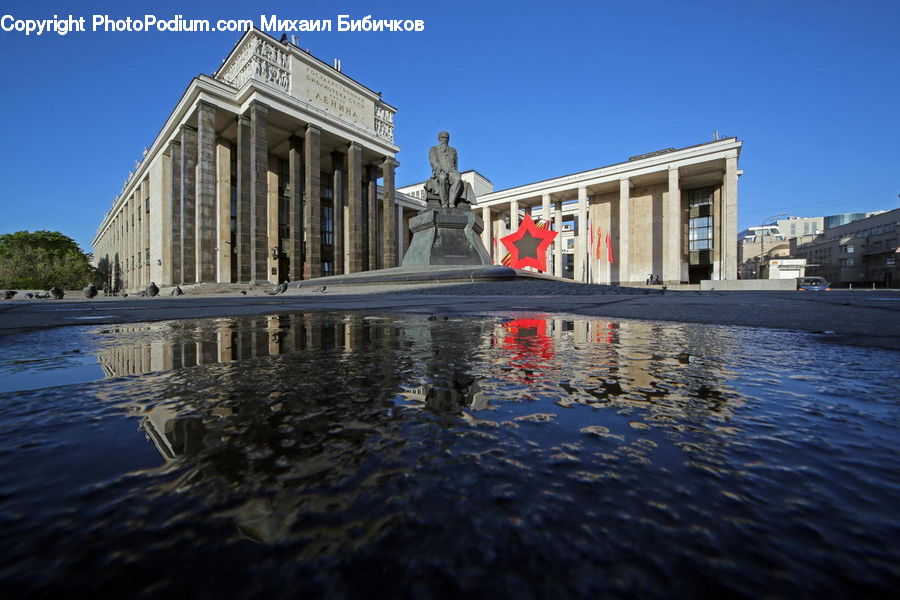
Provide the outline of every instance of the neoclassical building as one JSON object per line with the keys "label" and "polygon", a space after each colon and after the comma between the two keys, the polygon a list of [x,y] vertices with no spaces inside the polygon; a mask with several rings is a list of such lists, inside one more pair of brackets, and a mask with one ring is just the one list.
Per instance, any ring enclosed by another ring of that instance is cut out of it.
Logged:
{"label": "neoclassical building", "polygon": [[[398,147],[394,142],[393,117],[396,111],[376,93],[296,46],[254,30],[244,34],[213,77],[201,75],[193,80],[116,198],[93,239],[94,257],[108,274],[107,286],[116,291],[139,291],[153,281],[162,286],[202,283],[258,283],[292,281],[399,266],[409,240],[408,221],[425,205],[421,182],[396,190],[394,180]],[[497,265],[506,253],[499,239],[516,229],[525,213],[548,220],[560,234],[548,255],[549,273],[581,281],[618,284],[643,283],[650,275],[668,284],[737,278],[737,210],[740,140],[728,138],[679,149],[672,148],[633,157],[624,162],[497,191],[486,177],[473,170],[462,173],[479,197],[476,207],[484,222],[483,242]]]}
{"label": "neoclassical building", "polygon": [[[492,182],[475,170],[463,171],[462,178],[473,186],[479,199],[476,207],[484,221],[483,242],[497,265],[507,252],[500,239],[516,229],[527,211],[535,221],[548,218],[552,228],[560,233],[547,255],[548,273],[590,283],[619,284],[643,283],[652,275],[662,283],[673,284],[737,278],[737,213],[738,163],[742,142],[732,137],[678,149],[672,148],[633,157],[624,162],[494,192]],[[424,181],[398,188],[403,193],[418,199],[424,198]]]}
{"label": "neoclassical building", "polygon": [[481,211],[485,227],[482,239],[498,263],[505,251],[499,243],[499,238],[516,229],[526,210],[535,218],[548,218],[554,229],[561,232],[551,249],[547,262],[553,274],[587,282],[613,284],[644,283],[651,274],[663,283],[672,284],[737,278],[737,232],[738,162],[742,142],[733,137],[679,149],[672,148],[632,157],[627,161],[490,193],[480,197],[476,209]]}
{"label": "neoclassical building", "polygon": [[393,139],[393,117],[396,110],[373,91],[293,45],[252,30],[241,38],[214,76],[199,75],[190,84],[101,223],[93,242],[95,259],[108,268],[117,290],[138,291],[153,281],[162,286],[201,283],[258,283],[305,279],[399,265],[406,239],[404,224],[424,203],[394,192],[397,147]]}

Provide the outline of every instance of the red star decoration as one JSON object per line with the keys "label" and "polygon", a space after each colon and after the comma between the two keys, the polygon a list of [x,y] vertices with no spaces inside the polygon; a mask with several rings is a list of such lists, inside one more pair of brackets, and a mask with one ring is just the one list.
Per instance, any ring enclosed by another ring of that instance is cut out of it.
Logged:
{"label": "red star decoration", "polygon": [[546,251],[559,232],[538,228],[527,212],[517,231],[500,239],[510,254],[511,259],[509,265],[513,268],[520,269],[531,266],[541,271],[547,271],[546,258]]}

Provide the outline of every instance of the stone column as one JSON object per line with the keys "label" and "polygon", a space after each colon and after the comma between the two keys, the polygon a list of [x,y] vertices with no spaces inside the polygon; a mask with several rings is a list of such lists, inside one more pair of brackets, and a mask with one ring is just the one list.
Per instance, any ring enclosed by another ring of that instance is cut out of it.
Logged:
{"label": "stone column", "polygon": [[143,222],[142,215],[140,210],[142,203],[142,191],[139,183],[135,188],[134,194],[130,201],[132,215],[132,226],[131,239],[132,245],[131,250],[133,258],[132,260],[133,268],[131,282],[132,291],[138,291],[141,287],[143,272],[141,256],[141,245]]}
{"label": "stone column", "polygon": [[238,119],[237,128],[237,187],[236,242],[235,255],[237,263],[237,282],[246,283],[251,281],[251,259],[252,255],[251,238],[252,223],[251,218],[251,183],[253,171],[251,167],[251,128],[250,117],[241,115]]}
{"label": "stone column", "polygon": [[392,157],[386,157],[382,165],[383,185],[382,214],[383,218],[382,241],[383,268],[398,267],[397,256],[396,217],[394,206],[394,171],[396,163]]}
{"label": "stone column", "polygon": [[197,129],[183,124],[181,130],[181,192],[182,236],[181,270],[183,283],[187,284],[196,283],[196,179],[197,153]]}
{"label": "stone column", "polygon": [[216,205],[215,209],[216,219],[216,254],[217,258],[216,267],[216,281],[223,283],[231,282],[231,264],[232,260],[231,231],[231,148],[227,141],[219,139],[216,145]]}
{"label": "stone column", "polygon": [[509,231],[514,232],[518,229],[519,225],[519,207],[518,200],[510,200],[510,220]]}
{"label": "stone column", "polygon": [[576,250],[574,265],[575,269],[574,277],[576,281],[588,282],[589,278],[588,268],[589,244],[590,237],[589,232],[588,214],[587,205],[588,203],[586,187],[580,186],[578,189]]}
{"label": "stone column", "polygon": [[320,130],[312,125],[307,125],[304,147],[305,179],[305,206],[304,217],[306,232],[306,253],[304,265],[304,279],[321,277],[322,273],[321,242],[321,201],[320,178],[321,163],[320,158]]}
{"label": "stone column", "polygon": [[[542,218],[548,225],[551,223],[550,206],[550,194],[542,194]],[[551,253],[552,251],[548,245],[545,255],[545,261],[548,266],[546,270],[548,272],[552,271]]]}
{"label": "stone column", "polygon": [[484,228],[481,235],[484,246],[488,251],[488,253],[496,263],[496,260],[493,255],[494,251],[492,241],[492,235],[493,229],[491,219],[491,211],[489,206],[482,206],[482,219]]}
{"label": "stone column", "polygon": [[377,184],[377,167],[374,165],[368,165],[367,170],[368,175],[367,196],[368,215],[367,224],[367,237],[368,241],[367,252],[368,258],[367,262],[368,266],[368,270],[378,270],[378,223]]}
{"label": "stone column", "polygon": [[555,203],[555,229],[558,233],[553,243],[554,249],[554,275],[558,277],[563,277],[562,258],[563,258],[562,219],[562,201],[560,201]]}
{"label": "stone column", "polygon": [[197,135],[198,166],[197,179],[197,252],[196,256],[197,266],[197,281],[209,283],[216,281],[216,181],[216,140],[215,127],[216,107],[205,102],[199,102],[197,109],[198,128]]}
{"label": "stone column", "polygon": [[138,278],[135,256],[136,252],[136,242],[137,216],[135,208],[135,197],[133,194],[128,200],[126,207],[128,227],[127,232],[127,246],[126,251],[129,257],[130,266],[128,282],[128,287],[129,291],[134,291],[136,287],[136,282]]}
{"label": "stone column", "polygon": [[348,273],[355,273],[363,270],[363,246],[362,209],[363,195],[362,180],[361,147],[355,143],[350,143],[348,149],[348,176],[347,195],[349,223],[349,238],[347,242],[350,251],[349,256]]}
{"label": "stone column", "polygon": [[142,202],[139,209],[142,216],[142,224],[140,254],[140,259],[143,266],[142,271],[142,289],[147,287],[150,282],[150,260],[149,256],[150,240],[150,224],[151,214],[149,209],[150,203],[150,184],[149,179],[145,179],[141,184],[142,198]]}
{"label": "stone column", "polygon": [[268,282],[267,268],[269,249],[267,230],[268,160],[268,106],[255,101],[250,104],[250,168],[251,172],[250,187],[251,250],[250,279],[255,282]]}
{"label": "stone column", "polygon": [[290,228],[290,240],[287,251],[290,265],[290,277],[292,281],[298,281],[304,278],[304,219],[303,192],[304,182],[303,139],[297,136],[290,136],[289,141],[289,185],[290,191],[288,211],[289,213],[288,220]]}
{"label": "stone column", "polygon": [[738,179],[737,156],[725,158],[725,171],[723,183],[722,205],[721,250],[722,262],[721,280],[736,280],[737,262],[737,223]]}
{"label": "stone column", "polygon": [[404,210],[402,205],[398,204],[396,207],[396,231],[398,242],[397,248],[398,254],[397,253],[398,260],[397,265],[402,264],[402,259],[406,253],[407,245],[407,233],[408,228],[404,218]]}
{"label": "stone column", "polygon": [[267,232],[268,246],[266,275],[269,282],[277,284],[287,276],[279,271],[279,257],[282,250],[282,242],[279,231],[279,177],[280,173],[279,162],[276,157],[270,156],[267,178]]}
{"label": "stone column", "polygon": [[615,258],[618,262],[619,283],[624,284],[631,281],[630,264],[630,225],[631,221],[630,212],[630,180],[624,177],[620,182],[619,219],[619,242]]}
{"label": "stone column", "polygon": [[181,258],[182,223],[181,212],[181,141],[172,141],[169,146],[171,174],[170,180],[171,184],[169,209],[170,237],[171,241],[170,262],[170,284],[175,285],[182,283]]}
{"label": "stone column", "polygon": [[680,283],[681,275],[681,256],[682,252],[681,243],[681,195],[679,187],[679,173],[678,168],[670,168],[668,172],[668,192],[664,194],[663,223],[663,270],[662,277],[665,284],[675,284]]}
{"label": "stone column", "polygon": [[333,274],[338,275],[345,273],[344,256],[344,177],[345,173],[344,160],[344,154],[335,150],[331,155],[333,178],[333,232]]}

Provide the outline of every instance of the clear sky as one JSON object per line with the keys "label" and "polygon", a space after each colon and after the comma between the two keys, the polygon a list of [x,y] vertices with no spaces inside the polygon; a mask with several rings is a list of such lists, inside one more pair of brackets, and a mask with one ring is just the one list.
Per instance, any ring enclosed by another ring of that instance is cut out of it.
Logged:
{"label": "clear sky", "polygon": [[[345,73],[378,92],[397,109],[395,137],[400,148],[397,185],[423,180],[428,173],[427,150],[440,129],[450,130],[462,170],[477,169],[501,189],[627,160],[630,156],[669,147],[683,147],[711,140],[714,131],[743,140],[738,220],[740,230],[781,213],[810,216],[897,208],[900,182],[900,1],[730,0],[726,2],[613,0],[378,2],[295,0],[291,2],[92,2],[5,1],[0,12],[22,19],[93,15],[203,18],[258,19],[260,14],[277,14],[280,18],[337,20],[337,14],[425,20],[424,33],[301,32],[299,45],[328,63],[339,56]],[[74,238],[86,251],[102,218],[144,147],[148,148],[193,76],[214,73],[241,34],[237,33],[91,33],[31,35],[0,31],[0,119],[1,233],[26,229],[56,229]]]}

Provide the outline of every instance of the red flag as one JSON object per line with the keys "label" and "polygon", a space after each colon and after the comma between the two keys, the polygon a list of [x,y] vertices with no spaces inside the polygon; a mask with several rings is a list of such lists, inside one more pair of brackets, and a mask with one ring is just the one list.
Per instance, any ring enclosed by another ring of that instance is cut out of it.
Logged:
{"label": "red flag", "polygon": [[606,236],[607,254],[607,258],[609,263],[614,263],[614,256],[612,242],[609,232],[607,232]]}
{"label": "red flag", "polygon": [[597,231],[597,243],[595,249],[595,258],[599,260],[602,256],[602,244],[603,240],[601,228],[598,224]]}

